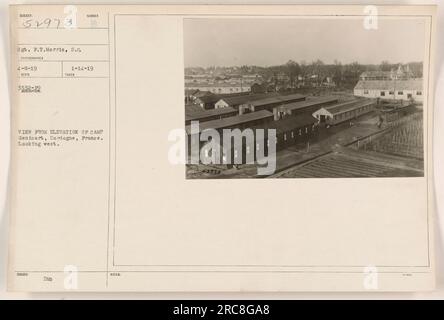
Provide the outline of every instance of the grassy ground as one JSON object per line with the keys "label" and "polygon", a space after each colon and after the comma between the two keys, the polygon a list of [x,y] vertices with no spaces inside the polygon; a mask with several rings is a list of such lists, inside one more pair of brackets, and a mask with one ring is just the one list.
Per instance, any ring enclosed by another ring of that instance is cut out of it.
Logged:
{"label": "grassy ground", "polygon": [[387,134],[373,142],[365,145],[364,150],[369,150],[406,157],[410,157],[419,159],[423,159],[424,155],[423,140],[423,122],[422,117],[420,118],[414,119],[410,122],[404,124],[391,131]]}
{"label": "grassy ground", "polygon": [[424,175],[422,128],[422,117],[415,117],[408,121],[387,131],[368,144],[356,150],[345,147],[337,147],[333,152],[321,157],[290,168],[282,171],[273,177],[286,178],[333,177],[418,177]]}

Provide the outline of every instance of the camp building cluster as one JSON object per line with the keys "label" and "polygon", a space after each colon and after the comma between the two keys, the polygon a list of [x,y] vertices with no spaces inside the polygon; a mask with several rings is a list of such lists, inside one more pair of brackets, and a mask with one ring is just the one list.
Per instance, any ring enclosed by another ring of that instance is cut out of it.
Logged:
{"label": "camp building cluster", "polygon": [[[319,125],[323,124],[332,125],[346,121],[372,111],[376,103],[374,99],[357,98],[347,102],[340,102],[337,97],[309,97],[299,94],[282,94],[276,93],[229,95],[214,97],[214,94],[201,95],[196,91],[197,97],[189,97],[198,103],[186,105],[185,120],[186,130],[190,147],[193,143],[192,134],[200,133],[207,129],[217,130],[221,136],[224,129],[252,129],[254,133],[258,129],[265,129],[265,135],[260,137],[255,135],[255,147],[245,146],[241,151],[243,160],[249,154],[267,154],[270,143],[274,143],[277,151],[296,144],[305,144],[317,136]],[[232,163],[238,163],[239,150],[232,150]],[[271,141],[268,137],[267,133],[269,129],[274,129],[276,133],[276,139]],[[192,132],[191,123],[199,121],[199,132]],[[206,142],[199,142],[198,151]],[[189,148],[189,154],[192,149],[196,150],[196,148]],[[256,139],[264,139],[260,142]]]}

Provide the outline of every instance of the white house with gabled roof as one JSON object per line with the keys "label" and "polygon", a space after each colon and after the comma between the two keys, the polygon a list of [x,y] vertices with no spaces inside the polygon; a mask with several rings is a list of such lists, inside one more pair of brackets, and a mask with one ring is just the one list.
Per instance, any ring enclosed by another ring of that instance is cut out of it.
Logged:
{"label": "white house with gabled roof", "polygon": [[362,97],[386,99],[422,102],[423,100],[423,79],[409,79],[405,80],[360,80],[356,85],[354,89],[354,95]]}

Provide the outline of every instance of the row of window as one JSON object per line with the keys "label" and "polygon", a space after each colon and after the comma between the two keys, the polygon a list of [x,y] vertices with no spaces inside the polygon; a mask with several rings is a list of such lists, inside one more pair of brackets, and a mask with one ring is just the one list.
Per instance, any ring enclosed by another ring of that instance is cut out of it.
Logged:
{"label": "row of window", "polygon": [[[308,126],[304,128],[305,134],[308,134],[309,128]],[[294,131],[291,131],[291,138],[293,139],[295,138],[294,133]],[[301,136],[302,134],[302,129],[299,129],[298,131],[298,135]],[[286,132],[283,136],[285,142],[286,140],[287,142],[287,136]],[[313,132],[315,128],[315,125],[312,125],[311,127],[311,131]]]}
{"label": "row of window", "polygon": [[[302,128],[297,131],[297,133],[300,137],[303,133],[308,134],[309,132],[309,126],[305,126],[307,127]],[[291,131],[290,133],[291,139],[295,139],[295,131]],[[284,141],[287,141],[287,133],[284,133],[283,138]],[[311,127],[311,131],[312,133],[315,129],[315,125],[312,125]],[[267,139],[267,146],[269,146],[269,139]],[[276,144],[278,143],[278,139],[277,137],[275,142]]]}
{"label": "row of window", "polygon": [[[241,90],[241,89],[237,87],[235,88],[230,88],[229,91],[231,93],[241,92],[245,92],[250,91],[250,88],[245,88]],[[214,93],[222,93],[227,90],[223,90],[222,88],[213,88],[209,90]]]}
{"label": "row of window", "polygon": [[[305,134],[308,134],[309,130],[310,127],[308,126],[298,130],[298,134],[300,137],[305,130]],[[290,132],[292,140],[293,139],[295,139],[295,132],[293,131]],[[238,156],[238,150],[235,149],[234,152],[234,157],[237,158]],[[250,147],[248,146],[246,146],[246,153],[249,154],[250,152]],[[284,141],[287,141],[287,134],[286,132],[283,136]],[[209,157],[209,150],[205,150],[205,153],[206,157]],[[260,149],[260,144],[256,144],[256,150],[259,151]],[[311,131],[314,131],[315,129],[315,125],[312,125],[311,127]],[[270,143],[270,139],[267,139],[267,147],[269,147]],[[278,139],[276,137],[275,144],[279,143],[278,142]]]}
{"label": "row of window", "polygon": [[[304,129],[300,129],[298,130],[298,134],[300,137],[305,130],[305,134],[308,134],[309,130],[309,127],[305,127]],[[295,133],[296,132],[292,131],[289,133],[291,134],[291,138],[294,139],[295,137]],[[246,146],[246,153],[249,154],[250,152],[250,147],[248,146]],[[238,157],[238,153],[237,150],[234,150],[234,157],[236,158]],[[260,144],[256,144],[256,150],[259,151],[260,149]],[[286,140],[287,142],[287,136],[286,132],[283,136],[285,142]],[[311,127],[311,131],[314,131],[315,129],[315,125],[312,125]],[[269,147],[270,141],[271,140],[267,139],[267,147]],[[276,139],[275,141],[276,145],[278,143],[278,139]]]}
{"label": "row of window", "polygon": [[[384,96],[386,95],[386,91],[380,91],[380,96]],[[422,91],[416,91],[416,95],[418,96],[422,95]],[[402,95],[404,94],[403,91],[397,91],[397,95]],[[389,90],[388,95],[394,95],[395,93],[394,91],[390,91]],[[369,90],[364,90],[364,94],[369,94]]]}

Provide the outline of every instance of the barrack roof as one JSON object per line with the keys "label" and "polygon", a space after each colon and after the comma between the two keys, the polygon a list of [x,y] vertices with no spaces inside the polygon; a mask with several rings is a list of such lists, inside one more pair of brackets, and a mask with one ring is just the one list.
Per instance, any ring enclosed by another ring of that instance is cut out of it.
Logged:
{"label": "barrack roof", "polygon": [[[253,121],[258,120],[265,119],[274,117],[272,113],[266,110],[260,110],[262,111],[253,112],[240,115],[213,120],[208,121],[199,123],[199,132],[208,129],[218,129],[229,128],[233,127]],[[187,125],[186,130],[187,134],[191,134],[191,125]]]}
{"label": "barrack roof", "polygon": [[278,95],[277,93],[264,93],[260,94],[252,94],[239,96],[229,97],[221,97],[219,101],[222,100],[230,106],[243,104],[254,101],[271,97],[274,97]]}
{"label": "barrack roof", "polygon": [[281,95],[253,101],[250,104],[254,106],[261,106],[276,103],[283,103],[292,101],[297,100],[301,100],[305,99],[305,96],[298,94],[292,94],[288,95]]}
{"label": "barrack roof", "polygon": [[360,100],[355,100],[331,106],[324,107],[327,111],[334,115],[334,114],[338,114],[353,110],[354,110],[361,107],[366,105],[370,105],[375,103],[375,100],[371,99],[358,99]]}
{"label": "barrack roof", "polygon": [[414,90],[421,91],[423,87],[423,79],[408,79],[406,80],[361,80],[356,84],[355,89],[374,90],[388,90],[395,91],[395,90],[399,91],[404,90]]}
{"label": "barrack roof", "polygon": [[219,108],[215,109],[203,110],[200,108],[201,109],[197,111],[195,110],[187,110],[186,108],[185,116],[185,120],[188,121],[202,119],[213,116],[220,116],[239,112],[235,109],[230,107],[225,107],[227,108]]}
{"label": "barrack roof", "polygon": [[282,105],[281,107],[282,109],[291,110],[296,110],[305,108],[329,103],[333,103],[338,101],[338,98],[332,97],[322,97],[324,98],[319,98],[303,101],[299,101],[286,104]]}

